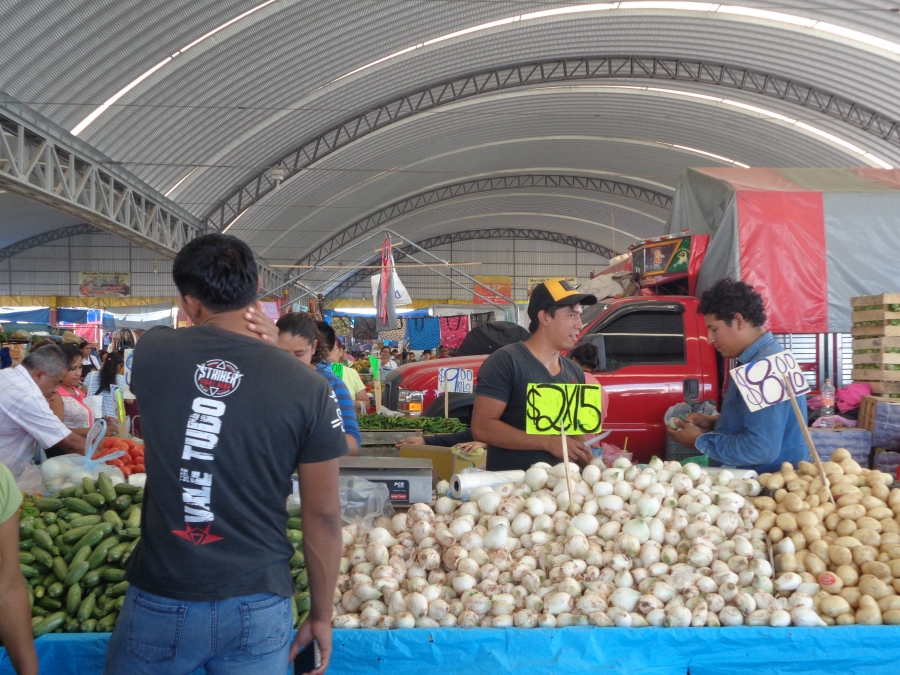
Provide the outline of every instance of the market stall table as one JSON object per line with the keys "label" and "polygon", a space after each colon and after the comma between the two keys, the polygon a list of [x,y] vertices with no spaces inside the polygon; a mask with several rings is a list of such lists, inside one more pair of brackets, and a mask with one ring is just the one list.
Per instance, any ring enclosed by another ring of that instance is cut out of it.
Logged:
{"label": "market stall table", "polygon": [[[474,675],[588,673],[673,675],[770,674],[800,672],[809,675],[820,673],[865,673],[869,675],[896,675],[900,666],[900,626],[850,626],[822,628],[790,628],[740,627],[713,629],[630,629],[579,627],[560,629],[479,629],[334,630],[334,654],[328,672],[333,675],[398,672],[408,675],[430,675],[440,672]],[[36,641],[42,672],[54,675],[101,675],[109,634],[49,634]],[[0,648],[0,675],[12,675],[13,671],[4,651]]]}

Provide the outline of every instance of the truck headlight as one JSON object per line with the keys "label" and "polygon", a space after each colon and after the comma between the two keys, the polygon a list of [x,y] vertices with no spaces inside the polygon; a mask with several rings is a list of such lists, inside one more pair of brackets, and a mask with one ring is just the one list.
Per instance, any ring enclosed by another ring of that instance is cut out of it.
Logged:
{"label": "truck headlight", "polygon": [[421,415],[423,410],[424,395],[422,391],[405,389],[400,388],[398,392],[399,393],[398,404],[398,411],[410,417],[417,417]]}

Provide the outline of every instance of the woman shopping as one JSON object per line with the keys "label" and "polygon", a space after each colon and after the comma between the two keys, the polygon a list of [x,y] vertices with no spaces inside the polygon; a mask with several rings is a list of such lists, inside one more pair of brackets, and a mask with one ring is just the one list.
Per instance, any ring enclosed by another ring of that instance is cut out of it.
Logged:
{"label": "woman shopping", "polygon": [[116,386],[123,390],[127,388],[126,380],[124,374],[124,360],[121,352],[110,352],[104,361],[99,371],[91,371],[84,380],[84,388],[87,395],[92,396],[100,395],[102,399],[102,414],[108,423],[116,424],[118,418],[116,402],[112,392],[112,386]]}
{"label": "woman shopping", "polygon": [[86,437],[93,422],[93,413],[85,401],[85,393],[81,390],[82,352],[78,346],[67,343],[59,346],[70,362],[70,367],[56,393],[49,401],[51,409],[73,433]]}

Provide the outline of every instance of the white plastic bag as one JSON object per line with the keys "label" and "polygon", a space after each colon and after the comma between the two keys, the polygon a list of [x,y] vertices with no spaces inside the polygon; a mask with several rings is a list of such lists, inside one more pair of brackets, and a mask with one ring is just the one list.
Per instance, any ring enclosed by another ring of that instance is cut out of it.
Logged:
{"label": "white plastic bag", "polygon": [[105,420],[99,419],[93,425],[88,433],[84,455],[68,454],[48,459],[42,449],[41,475],[45,491],[54,493],[67,487],[80,485],[83,478],[97,479],[101,471],[106,473],[113,484],[125,482],[124,474],[117,468],[106,463],[124,455],[124,452],[115,452],[93,460],[98,445],[105,435],[107,426]]}

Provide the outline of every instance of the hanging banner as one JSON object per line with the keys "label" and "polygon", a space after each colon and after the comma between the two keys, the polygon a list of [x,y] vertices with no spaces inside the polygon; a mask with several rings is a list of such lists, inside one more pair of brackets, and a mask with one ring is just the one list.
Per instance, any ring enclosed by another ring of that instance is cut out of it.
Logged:
{"label": "hanging banner", "polygon": [[261,301],[262,309],[263,313],[269,318],[276,322],[277,322],[280,317],[278,311],[279,303],[274,301]]}
{"label": "hanging banner", "polygon": [[[557,279],[560,277],[527,277],[527,296],[530,298],[533,289],[539,284],[552,279]],[[577,277],[566,277],[565,279],[573,288],[577,288]]]}
{"label": "hanging banner", "polygon": [[131,281],[129,272],[79,272],[79,295],[85,297],[129,297],[131,293]]}
{"label": "hanging banner", "polygon": [[474,393],[474,371],[470,369],[466,369],[454,367],[443,367],[439,369],[439,375],[438,390],[441,392],[466,393]]}
{"label": "hanging banner", "polygon": [[750,412],[755,412],[790,399],[790,395],[785,385],[785,374],[796,396],[808,393],[811,389],[791,352],[785,351],[733,369],[730,372],[733,381],[737,386]]}
{"label": "hanging banner", "polygon": [[[506,298],[512,298],[512,276],[497,275],[499,276],[475,276],[476,283],[474,287],[473,303],[482,305],[487,304],[510,304]],[[501,297],[498,293],[506,297]]]}
{"label": "hanging banner", "polygon": [[[400,306],[412,304],[412,299],[399,277],[396,271],[393,272],[394,297],[396,306]],[[373,298],[373,302],[377,303],[377,297],[381,279],[381,273],[370,276]]]}
{"label": "hanging banner", "polygon": [[587,433],[599,433],[602,428],[602,391],[600,385],[588,384],[562,384],[541,383],[528,385],[526,403],[526,434],[553,435],[561,434],[563,427],[567,435],[575,435]]}
{"label": "hanging banner", "polygon": [[382,257],[381,261],[382,273],[375,298],[376,318],[376,327],[377,331],[393,330],[397,329],[396,301],[394,297],[394,273],[391,240],[389,236],[384,239],[382,246]]}

